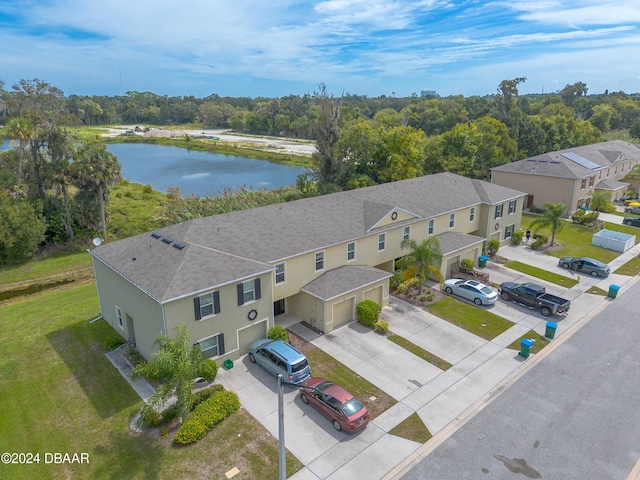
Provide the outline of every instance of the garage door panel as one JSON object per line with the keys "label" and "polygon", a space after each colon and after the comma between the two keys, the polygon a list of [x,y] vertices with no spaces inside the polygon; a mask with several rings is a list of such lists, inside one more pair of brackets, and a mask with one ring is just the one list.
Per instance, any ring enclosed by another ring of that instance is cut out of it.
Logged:
{"label": "garage door panel", "polygon": [[333,310],[333,328],[337,328],[339,326],[354,320],[354,300],[355,299],[351,298],[335,304],[334,303]]}

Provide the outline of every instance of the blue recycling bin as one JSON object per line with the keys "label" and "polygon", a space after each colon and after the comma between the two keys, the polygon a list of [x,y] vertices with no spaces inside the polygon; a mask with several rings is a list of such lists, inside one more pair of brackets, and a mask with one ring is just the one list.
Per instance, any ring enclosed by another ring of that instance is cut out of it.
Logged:
{"label": "blue recycling bin", "polygon": [[524,339],[522,340],[521,341],[521,348],[519,353],[522,357],[527,358],[529,357],[531,348],[535,342],[534,340],[530,339]]}
{"label": "blue recycling bin", "polygon": [[554,338],[557,327],[557,324],[553,322],[547,322],[546,325],[545,337],[552,339]]}
{"label": "blue recycling bin", "polygon": [[480,256],[479,255],[478,262],[479,267],[486,267],[489,257],[484,255]]}
{"label": "blue recycling bin", "polygon": [[608,297],[615,299],[617,295],[618,291],[620,287],[617,285],[611,285],[609,286]]}

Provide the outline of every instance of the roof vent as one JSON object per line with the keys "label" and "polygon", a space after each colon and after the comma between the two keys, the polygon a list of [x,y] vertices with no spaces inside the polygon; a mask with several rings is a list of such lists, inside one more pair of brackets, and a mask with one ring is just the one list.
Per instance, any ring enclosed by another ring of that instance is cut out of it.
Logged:
{"label": "roof vent", "polygon": [[172,243],[173,242],[173,238],[168,236],[164,236],[166,237],[162,238],[162,241],[168,244]]}
{"label": "roof vent", "polygon": [[161,238],[162,236],[161,232],[155,231],[151,233],[151,236],[157,239]]}
{"label": "roof vent", "polygon": [[178,249],[181,250],[186,247],[186,244],[182,242],[175,242],[173,245],[173,247]]}

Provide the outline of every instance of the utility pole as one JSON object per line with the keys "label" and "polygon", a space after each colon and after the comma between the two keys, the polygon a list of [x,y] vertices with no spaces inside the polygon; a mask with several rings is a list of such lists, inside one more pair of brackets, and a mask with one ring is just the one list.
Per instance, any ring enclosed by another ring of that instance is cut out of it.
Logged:
{"label": "utility pole", "polygon": [[279,429],[279,480],[286,480],[286,465],[285,446],[284,423],[283,389],[283,378],[282,374],[278,374],[278,407]]}

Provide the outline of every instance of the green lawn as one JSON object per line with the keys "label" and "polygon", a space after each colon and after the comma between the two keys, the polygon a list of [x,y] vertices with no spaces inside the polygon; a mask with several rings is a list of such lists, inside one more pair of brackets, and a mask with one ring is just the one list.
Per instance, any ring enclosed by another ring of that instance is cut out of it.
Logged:
{"label": "green lawn", "polygon": [[442,370],[446,370],[452,367],[451,364],[416,345],[404,338],[398,335],[392,334],[387,337],[389,340],[428,362],[436,366]]}
{"label": "green lawn", "polygon": [[[179,448],[164,445],[153,439],[134,433],[129,426],[131,418],[141,407],[142,401],[104,356],[103,340],[112,330],[104,321],[89,322],[100,313],[94,284],[42,295],[20,302],[0,306],[0,340],[4,348],[0,360],[0,452],[35,452],[89,453],[90,464],[61,465],[43,464],[2,466],[0,477],[4,480],[78,478],[104,479],[207,478],[225,478],[224,473],[235,466],[241,466],[241,473],[233,479],[278,478],[278,441],[269,435],[268,441],[256,440],[254,432],[264,428],[242,409],[219,424],[202,440],[192,446]],[[289,476],[301,468],[301,464],[288,453],[287,462]]]}
{"label": "green lawn", "polygon": [[579,282],[571,278],[536,267],[516,261],[511,261],[504,264],[509,268],[559,285],[569,288],[574,286]]}
{"label": "green lawn", "polygon": [[540,335],[531,329],[530,331],[525,334],[508,346],[508,348],[517,350],[519,351],[521,347],[521,341],[526,338],[535,340],[534,345],[530,349],[530,353],[534,354],[539,352],[543,348],[549,344],[550,340],[545,337]]}
{"label": "green lawn", "polygon": [[437,302],[428,306],[427,311],[487,340],[491,340],[510,328],[513,323],[484,309],[466,304],[451,297],[446,296]]}

